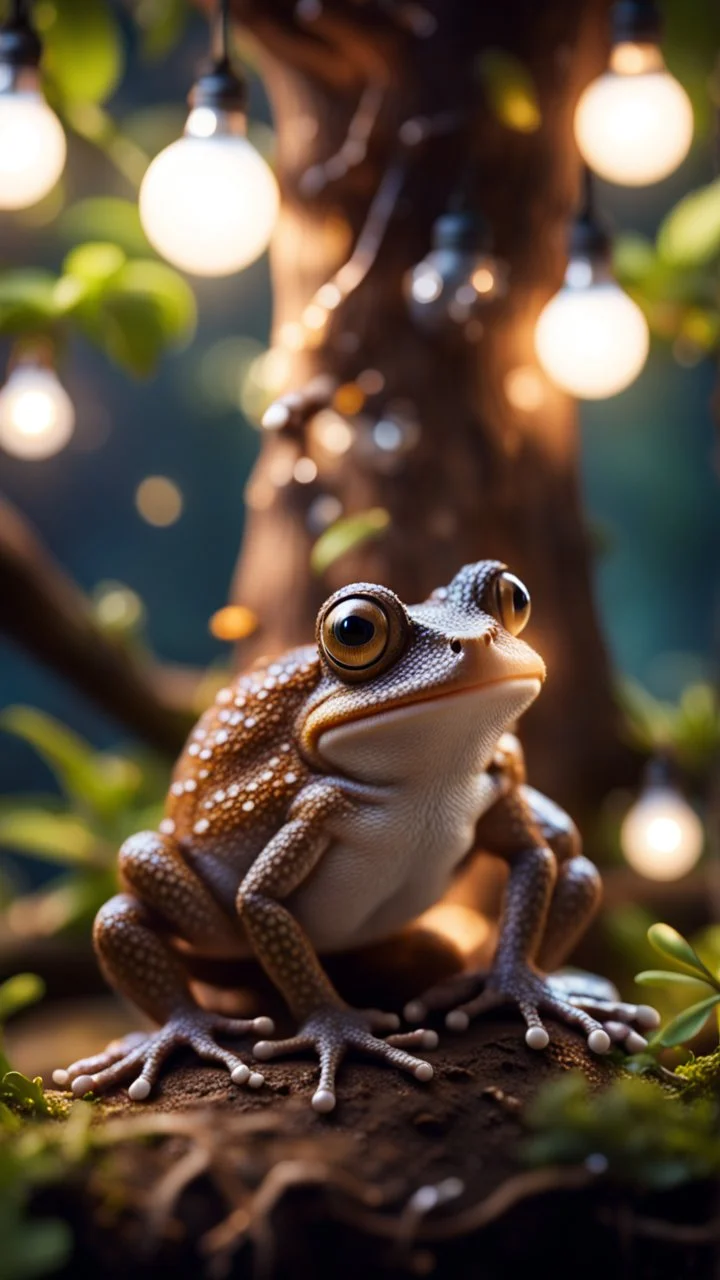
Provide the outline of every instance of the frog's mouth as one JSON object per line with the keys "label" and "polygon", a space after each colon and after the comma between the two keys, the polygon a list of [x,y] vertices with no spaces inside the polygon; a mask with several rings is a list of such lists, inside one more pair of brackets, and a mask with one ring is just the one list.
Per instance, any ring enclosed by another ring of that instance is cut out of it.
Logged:
{"label": "frog's mouth", "polygon": [[345,714],[334,714],[330,707],[320,708],[306,725],[304,746],[322,767],[340,767],[377,781],[391,780],[393,773],[383,773],[390,765],[394,773],[399,759],[415,772],[432,767],[438,751],[461,754],[466,747],[490,758],[498,738],[532,703],[540,692],[545,672],[539,662],[526,671],[489,681],[464,682],[426,690],[415,690],[412,694],[346,710]]}

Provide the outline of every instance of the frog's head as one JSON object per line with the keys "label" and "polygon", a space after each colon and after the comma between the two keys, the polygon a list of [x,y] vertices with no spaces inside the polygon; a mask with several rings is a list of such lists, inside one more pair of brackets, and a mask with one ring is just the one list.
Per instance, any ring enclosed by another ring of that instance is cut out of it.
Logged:
{"label": "frog's head", "polygon": [[439,589],[422,605],[407,607],[386,587],[359,583],[340,589],[320,608],[316,633],[323,674],[306,707],[299,733],[305,750],[319,765],[339,768],[381,782],[401,759],[409,767],[431,766],[435,753],[445,746],[457,755],[465,749],[490,758],[498,738],[537,696],[546,672],[543,661],[520,636],[530,615],[530,596],[525,586],[498,561],[483,561],[463,567],[447,587]]}

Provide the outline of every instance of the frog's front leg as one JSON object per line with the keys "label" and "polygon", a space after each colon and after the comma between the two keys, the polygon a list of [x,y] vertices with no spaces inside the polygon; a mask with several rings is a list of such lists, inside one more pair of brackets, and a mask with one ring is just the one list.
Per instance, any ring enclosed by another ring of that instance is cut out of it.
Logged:
{"label": "frog's front leg", "polygon": [[120,875],[128,892],[116,896],[101,909],[95,921],[94,942],[101,966],[110,984],[161,1026],[157,1031],[138,1033],[108,1045],[103,1052],[54,1072],[54,1082],[79,1094],[105,1091],[130,1079],[129,1095],[135,1102],[146,1099],[162,1071],[163,1063],[177,1047],[191,1046],[202,1059],[227,1066],[234,1084],[262,1085],[263,1077],[243,1063],[240,1057],[216,1043],[216,1035],[232,1036],[273,1032],[271,1019],[234,1019],[200,1009],[192,998],[181,957],[169,946],[168,935],[173,934],[199,945],[232,940],[234,923],[224,916],[211,894],[187,865],[173,839],[153,832],[142,832],[126,841],[119,853]]}
{"label": "frog's front leg", "polygon": [[325,832],[326,820],[347,804],[340,789],[327,782],[313,782],[298,795],[286,823],[268,844],[244,880],[237,897],[238,912],[258,958],[301,1025],[297,1036],[283,1041],[262,1041],[255,1045],[255,1056],[262,1060],[309,1049],[317,1051],[321,1069],[319,1083],[311,1101],[315,1111],[330,1112],[336,1104],[335,1079],[337,1070],[349,1047],[357,1049],[412,1073],[419,1080],[427,1081],[434,1075],[431,1065],[405,1052],[406,1047],[434,1048],[438,1041],[435,1032],[422,1030],[381,1039],[372,1033],[394,1031],[400,1023],[396,1015],[373,1010],[359,1011],[347,1006],[328,979],[306,934],[282,901],[303,883],[317,865],[331,841]]}
{"label": "frog's front leg", "polygon": [[638,1030],[657,1025],[657,1013],[649,1007],[622,1003],[612,985],[591,975],[546,975],[548,970],[563,962],[587,928],[598,907],[601,893],[600,877],[592,863],[581,854],[579,836],[570,818],[555,804],[529,787],[515,785],[488,811],[478,826],[478,847],[507,859],[511,871],[495,961],[489,974],[464,974],[436,987],[405,1009],[409,1017],[424,1017],[429,1010],[449,1010],[445,1021],[451,1029],[463,1030],[474,1016],[508,1002],[517,1004],[527,1023],[526,1041],[531,1048],[544,1049],[550,1040],[540,1015],[543,1011],[583,1031],[592,1052],[607,1053],[612,1041],[622,1042],[630,1053],[641,1051],[647,1043]]}

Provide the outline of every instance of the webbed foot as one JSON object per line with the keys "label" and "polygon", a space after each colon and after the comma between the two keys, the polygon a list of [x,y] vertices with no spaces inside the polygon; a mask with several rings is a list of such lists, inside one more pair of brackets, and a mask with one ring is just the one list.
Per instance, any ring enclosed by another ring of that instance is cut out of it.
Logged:
{"label": "webbed foot", "polygon": [[581,1031],[586,1037],[589,1049],[596,1054],[607,1054],[613,1042],[620,1044],[630,1053],[641,1052],[648,1044],[641,1032],[659,1025],[659,1014],[649,1006],[623,1003],[612,984],[585,973],[560,973],[547,978],[524,964],[499,966],[495,971],[460,974],[438,985],[407,1005],[404,1012],[409,1021],[423,1020],[430,1012],[446,1012],[445,1023],[450,1030],[462,1031],[480,1014],[508,1004],[516,1004],[527,1025],[525,1039],[529,1047],[540,1050],[546,1048],[550,1038],[540,1015],[544,1012]]}
{"label": "webbed foot", "polygon": [[217,1044],[216,1035],[237,1036],[252,1033],[271,1034],[275,1026],[269,1018],[235,1019],[196,1008],[189,1008],[175,1014],[157,1031],[134,1033],[109,1044],[102,1053],[75,1062],[67,1068],[53,1071],[53,1080],[59,1087],[71,1089],[76,1096],[106,1091],[134,1076],[127,1092],[133,1101],[145,1100],[158,1080],[164,1063],[175,1049],[184,1046],[192,1047],[201,1059],[226,1066],[234,1084],[258,1088],[264,1081],[262,1075],[253,1071],[235,1054]]}
{"label": "webbed foot", "polygon": [[336,1106],[336,1076],[339,1065],[349,1049],[356,1049],[413,1074],[417,1080],[430,1081],[434,1071],[430,1064],[404,1051],[408,1048],[430,1049],[437,1046],[438,1038],[434,1031],[420,1030],[402,1034],[391,1034],[382,1039],[374,1035],[373,1031],[394,1032],[400,1024],[396,1015],[373,1010],[359,1011],[340,1005],[327,1005],[317,1010],[306,1019],[297,1035],[287,1040],[258,1042],[254,1048],[255,1057],[264,1061],[310,1049],[316,1051],[320,1061],[320,1079],[312,1100],[312,1106],[317,1112],[328,1113]]}

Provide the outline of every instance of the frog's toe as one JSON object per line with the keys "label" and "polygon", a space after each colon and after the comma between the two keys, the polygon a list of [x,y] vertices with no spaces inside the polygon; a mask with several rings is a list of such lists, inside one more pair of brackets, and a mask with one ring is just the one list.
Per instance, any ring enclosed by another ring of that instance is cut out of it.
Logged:
{"label": "frog's toe", "polygon": [[[76,1081],[81,1080],[116,1063],[127,1056],[127,1054],[146,1041],[148,1032],[136,1032],[109,1043],[101,1053],[76,1061],[65,1068],[56,1069],[51,1075],[55,1084],[62,1088],[74,1087]],[[92,1086],[88,1086],[83,1092],[87,1092]]]}
{"label": "frog's toe", "polygon": [[281,1041],[262,1041],[254,1046],[255,1056],[263,1061],[309,1050],[316,1051],[320,1064],[320,1077],[312,1101],[313,1109],[321,1113],[331,1112],[336,1104],[336,1077],[339,1066],[350,1048],[375,1057],[410,1073],[421,1081],[429,1081],[433,1075],[433,1068],[429,1063],[406,1052],[408,1048],[421,1047],[427,1049],[437,1045],[437,1034],[423,1030],[391,1035],[386,1040],[373,1035],[373,1029],[387,1029],[398,1024],[394,1015],[381,1014],[377,1011],[362,1012],[338,1006],[329,1006],[317,1011],[306,1020],[297,1036]]}
{"label": "frog's toe", "polygon": [[54,1073],[55,1082],[69,1088],[76,1096],[107,1091],[130,1080],[127,1093],[133,1101],[139,1102],[147,1099],[160,1078],[165,1062],[175,1050],[181,1047],[191,1047],[202,1060],[226,1067],[234,1084],[258,1088],[264,1081],[262,1075],[248,1067],[236,1054],[217,1043],[216,1035],[235,1036],[250,1032],[271,1034],[275,1027],[270,1018],[233,1019],[199,1009],[191,1009],[175,1014],[164,1026],[155,1032],[139,1033],[109,1045],[103,1053],[78,1061],[65,1071]]}
{"label": "frog's toe", "polygon": [[[413,1023],[423,1022],[432,1014],[450,1011],[449,1017],[459,1007],[484,990],[488,975],[487,969],[457,974],[437,984],[405,1005],[403,1012],[407,1021]],[[448,1026],[461,1030],[467,1027],[468,1023],[466,1020],[463,1025],[447,1022]]]}

